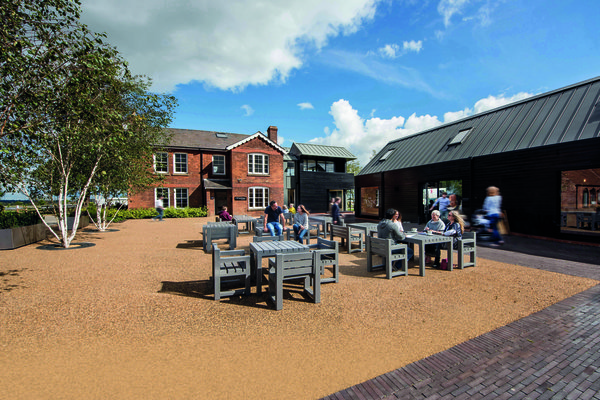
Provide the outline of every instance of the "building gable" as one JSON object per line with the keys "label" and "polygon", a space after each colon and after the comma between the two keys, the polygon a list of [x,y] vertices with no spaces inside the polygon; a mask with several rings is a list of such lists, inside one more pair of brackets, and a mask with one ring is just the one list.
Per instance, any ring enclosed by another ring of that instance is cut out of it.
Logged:
{"label": "building gable", "polygon": [[587,81],[533,97],[406,137],[389,142],[362,170],[359,175],[363,175],[470,158],[600,137],[600,76]]}

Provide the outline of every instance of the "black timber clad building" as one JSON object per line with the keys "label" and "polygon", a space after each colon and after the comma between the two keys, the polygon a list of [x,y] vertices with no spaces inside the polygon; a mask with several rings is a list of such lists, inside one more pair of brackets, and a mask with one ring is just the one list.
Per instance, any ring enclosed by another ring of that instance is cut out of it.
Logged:
{"label": "black timber clad building", "polygon": [[284,157],[284,180],[285,204],[293,203],[297,206],[302,203],[311,213],[329,212],[329,204],[332,197],[340,197],[342,201],[342,210],[347,209],[349,202],[353,201],[354,175],[346,172],[346,162],[357,158],[344,147],[311,144],[293,143]]}
{"label": "black timber clad building", "polygon": [[511,231],[531,235],[600,242],[600,223],[592,230],[590,225],[581,226],[574,220],[577,212],[597,212],[600,202],[600,77],[589,80],[437,127],[423,132],[389,142],[356,176],[356,216],[381,219],[386,209],[392,207],[401,211],[404,221],[424,223],[429,219],[429,206],[442,190],[457,194],[457,205],[465,216],[470,217],[476,209],[481,208],[489,186],[498,186],[503,197],[503,205]]}

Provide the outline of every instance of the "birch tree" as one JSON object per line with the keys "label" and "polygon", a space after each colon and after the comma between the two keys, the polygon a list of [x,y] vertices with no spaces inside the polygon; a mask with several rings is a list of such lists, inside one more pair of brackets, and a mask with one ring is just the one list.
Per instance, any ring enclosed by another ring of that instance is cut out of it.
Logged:
{"label": "birch tree", "polygon": [[[96,176],[104,165],[110,165],[110,157],[126,146],[132,141],[152,141],[159,144],[161,131],[170,121],[176,101],[171,96],[148,93],[149,81],[144,78],[131,76],[124,61],[115,49],[103,42],[103,35],[92,34],[79,20],[80,6],[78,0],[5,0],[0,4],[1,16],[7,28],[1,33],[0,83],[0,179],[4,187],[25,194],[41,217],[36,199],[45,198],[52,201],[58,221],[58,231],[50,230],[64,247],[68,247],[75,236],[81,211]],[[67,225],[70,204],[74,204],[73,227],[70,232]]]}

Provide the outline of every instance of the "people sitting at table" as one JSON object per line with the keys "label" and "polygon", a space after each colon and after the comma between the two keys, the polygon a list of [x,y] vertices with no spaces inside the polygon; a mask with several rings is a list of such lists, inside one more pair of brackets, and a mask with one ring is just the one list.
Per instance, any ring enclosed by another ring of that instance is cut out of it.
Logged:
{"label": "people sitting at table", "polygon": [[453,236],[452,247],[451,249],[446,243],[439,243],[435,245],[435,258],[433,268],[440,269],[440,255],[442,248],[452,252],[452,248],[456,249],[458,245],[458,240],[462,238],[462,235],[464,231],[464,221],[460,215],[457,211],[450,211],[448,214],[448,219],[449,221],[441,234],[445,236]]}
{"label": "people sitting at table", "polygon": [[273,200],[270,204],[265,210],[265,216],[263,224],[264,224],[263,228],[265,232],[270,232],[272,236],[280,236],[283,234],[283,230],[285,226],[285,220],[282,209],[278,206],[277,202]]}
{"label": "people sitting at table", "polygon": [[225,206],[224,205],[218,215],[220,217],[221,221],[232,221],[232,217],[228,212],[228,208]]}
{"label": "people sitting at table", "polygon": [[309,227],[309,219],[308,217],[310,214],[303,205],[299,205],[296,213],[294,216],[294,222],[293,229],[295,233],[295,238],[299,243],[303,244],[303,239],[308,231]]}
{"label": "people sitting at table", "polygon": [[[384,219],[378,223],[377,228],[377,237],[383,239],[392,239],[396,244],[399,243],[406,238],[405,232],[400,231],[399,226],[393,220],[398,218],[399,212],[395,209],[391,208],[386,211]],[[407,247],[407,254],[408,260],[412,259],[413,255],[413,250],[409,247]],[[394,263],[393,268],[397,268],[397,264],[401,261],[399,260]],[[397,249],[391,253],[398,253],[403,250]]]}
{"label": "people sitting at table", "polygon": [[[424,229],[425,232],[430,231],[433,233],[441,234],[444,230],[445,226],[444,222],[440,218],[440,211],[434,210],[431,214],[431,219],[426,225]],[[426,263],[431,263],[431,257],[433,257],[435,253],[435,244],[425,245]]]}

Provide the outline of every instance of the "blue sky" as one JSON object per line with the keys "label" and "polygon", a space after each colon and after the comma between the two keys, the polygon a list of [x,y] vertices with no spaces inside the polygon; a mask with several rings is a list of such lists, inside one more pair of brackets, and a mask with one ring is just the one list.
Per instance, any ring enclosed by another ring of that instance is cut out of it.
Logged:
{"label": "blue sky", "polygon": [[600,2],[589,0],[438,0],[434,1],[318,0],[229,0],[218,2],[211,0],[83,0],[83,20],[94,31],[107,33],[109,42],[115,45],[129,62],[133,72],[152,77],[155,90],[174,94],[180,101],[172,127],[251,134],[275,124],[279,128],[280,144],[290,146],[292,142],[343,145],[359,158],[362,165],[388,141],[533,95],[556,89],[597,76],[600,52],[595,20],[600,13]]}

